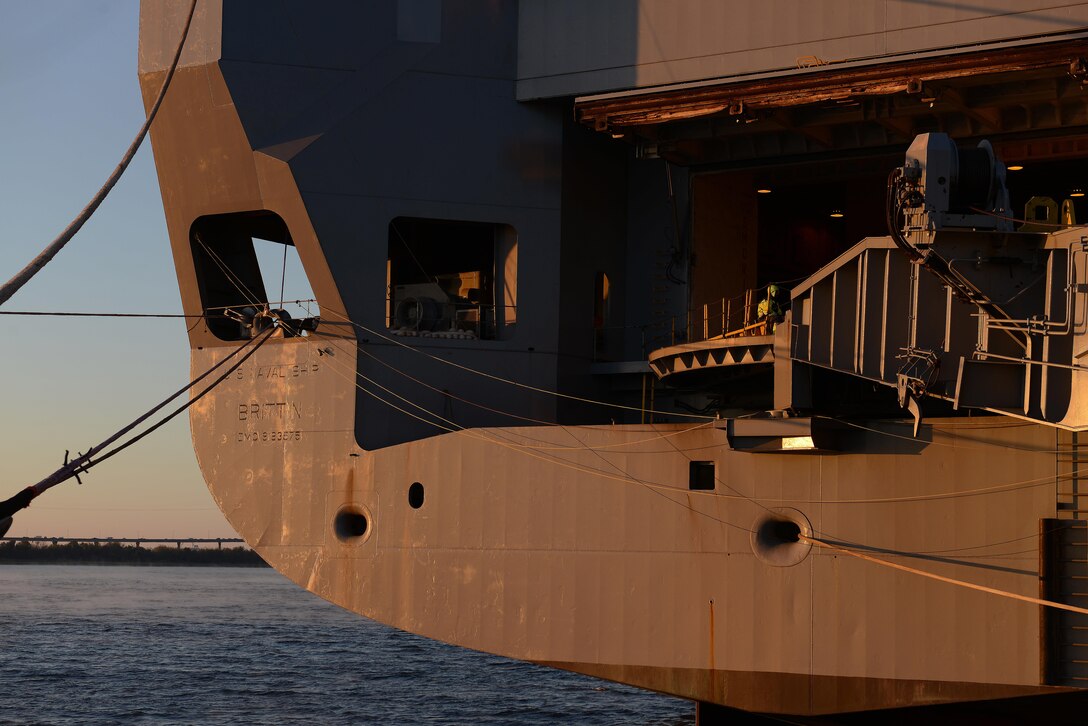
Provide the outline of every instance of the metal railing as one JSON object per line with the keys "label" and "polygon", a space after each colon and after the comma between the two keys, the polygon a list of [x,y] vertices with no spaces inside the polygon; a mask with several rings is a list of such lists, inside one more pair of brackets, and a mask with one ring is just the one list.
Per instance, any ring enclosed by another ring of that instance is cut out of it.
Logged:
{"label": "metal railing", "polygon": [[767,320],[758,314],[759,303],[766,298],[769,284],[761,287],[748,289],[741,295],[707,303],[688,310],[682,320],[672,316],[667,336],[668,346],[680,343],[763,335],[771,334]]}

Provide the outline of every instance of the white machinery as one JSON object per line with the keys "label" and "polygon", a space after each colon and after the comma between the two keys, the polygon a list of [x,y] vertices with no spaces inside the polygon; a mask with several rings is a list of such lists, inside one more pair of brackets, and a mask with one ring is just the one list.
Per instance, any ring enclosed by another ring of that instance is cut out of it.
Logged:
{"label": "white machinery", "polygon": [[442,331],[449,330],[455,314],[455,308],[448,295],[439,284],[433,282],[425,283],[399,285],[395,286],[393,300],[394,306],[392,326],[395,329],[406,329],[418,331]]}
{"label": "white machinery", "polygon": [[[900,246],[925,247],[932,243],[932,233],[946,229],[968,229],[1006,232],[1013,230],[1005,167],[996,157],[989,141],[981,141],[976,148],[959,149],[948,135],[940,132],[918,135],[907,150],[904,166],[894,171],[889,182],[888,206],[889,227]],[[918,251],[907,249],[913,258],[918,256]]]}

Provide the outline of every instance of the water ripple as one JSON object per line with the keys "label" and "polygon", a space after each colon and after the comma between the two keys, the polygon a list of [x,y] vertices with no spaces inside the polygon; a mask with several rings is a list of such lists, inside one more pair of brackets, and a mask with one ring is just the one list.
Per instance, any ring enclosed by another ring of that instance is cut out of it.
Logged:
{"label": "water ripple", "polygon": [[390,629],[341,610],[297,588],[272,571],[207,568],[0,566],[0,615],[5,641],[0,653],[0,724],[257,724],[450,724],[543,726],[553,724],[684,726],[693,723],[693,707],[687,702],[558,671],[455,648]]}

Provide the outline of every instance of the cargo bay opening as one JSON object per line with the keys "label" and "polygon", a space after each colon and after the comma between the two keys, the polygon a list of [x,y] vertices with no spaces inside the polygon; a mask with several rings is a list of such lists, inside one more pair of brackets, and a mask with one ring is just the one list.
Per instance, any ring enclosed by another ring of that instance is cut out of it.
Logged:
{"label": "cargo bay opening", "polygon": [[812,274],[862,238],[886,234],[884,215],[884,188],[889,171],[896,166],[896,158],[890,155],[850,165],[837,161],[786,164],[759,169],[697,172],[692,177],[692,255],[690,293],[694,317],[699,321],[688,337],[702,337],[702,306],[709,305],[720,318],[723,299],[727,309],[726,331],[718,319],[710,332],[726,332],[743,326],[742,310],[747,290],[764,291],[770,283],[786,288]]}
{"label": "cargo bay opening", "polygon": [[[742,306],[747,290],[765,291],[770,283],[788,288],[807,277],[864,238],[888,235],[884,196],[889,172],[902,163],[902,152],[880,154],[869,158],[797,163],[733,171],[698,172],[693,175],[691,295],[693,324],[689,337],[701,337],[702,306],[710,305],[720,315],[722,299]],[[1006,157],[1013,170],[1007,173],[1012,208],[1008,211],[1017,228],[1030,223],[1059,224],[1062,207],[1072,211],[1072,223],[1088,221],[1088,178],[1083,158],[1042,157],[1039,148],[1031,159]],[[996,144],[997,153],[1024,151],[1024,144]],[[960,143],[962,148],[971,148],[973,138]],[[720,331],[720,320],[710,329]],[[730,315],[736,324],[740,316]]]}
{"label": "cargo bay opening", "polygon": [[[805,392],[785,391],[774,373],[776,355],[791,352],[790,346],[774,349],[774,326],[767,323],[760,305],[774,285],[782,291],[781,309],[789,311],[791,291],[866,238],[888,237],[885,197],[889,172],[903,163],[901,151],[825,160],[791,159],[747,168],[702,170],[691,166],[690,249],[686,274],[688,309],[670,325],[669,337],[658,336],[648,356],[669,348],[687,359],[671,370],[651,364],[683,410],[739,415],[754,410],[770,410],[801,401],[800,410],[818,410],[828,415],[898,417],[904,413],[894,388],[878,386],[828,367],[804,366]],[[1007,174],[1013,229],[1052,231],[1060,224],[1088,220],[1083,156],[1069,155],[1064,144],[1047,140],[1026,143],[997,140],[997,156],[1014,169]],[[986,415],[980,411],[952,406],[953,389],[940,391],[946,400],[927,398],[925,416]],[[900,357],[887,365],[910,369],[909,352],[897,350],[887,355]],[[957,139],[960,149],[974,149],[980,138]],[[793,323],[804,322],[802,310],[795,310]]]}
{"label": "cargo bay opening", "polygon": [[[772,405],[769,392],[781,383],[770,375],[775,355],[789,355],[789,346],[774,351],[774,326],[764,323],[758,307],[772,285],[790,291],[863,240],[888,236],[885,196],[890,172],[903,164],[904,152],[918,134],[947,133],[964,152],[990,140],[998,159],[1008,166],[1009,207],[1005,212],[1016,230],[1054,231],[1054,225],[1084,223],[1088,216],[1084,162],[1088,154],[1088,68],[1083,41],[1004,48],[1000,50],[865,66],[829,63],[751,80],[726,79],[644,88],[575,99],[577,120],[617,144],[629,145],[633,167],[662,166],[686,188],[677,194],[675,249],[669,264],[673,288],[652,281],[655,306],[664,289],[674,297],[664,324],[650,316],[644,347],[652,369],[687,407],[727,414]],[[902,415],[893,394],[813,365],[810,373],[821,379],[812,389],[828,398],[814,407],[830,412]]]}

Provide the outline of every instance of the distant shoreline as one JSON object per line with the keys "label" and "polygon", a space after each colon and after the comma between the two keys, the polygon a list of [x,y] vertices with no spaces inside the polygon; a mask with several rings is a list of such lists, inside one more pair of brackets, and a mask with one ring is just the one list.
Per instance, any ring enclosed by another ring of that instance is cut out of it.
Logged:
{"label": "distant shoreline", "polygon": [[102,567],[125,566],[150,567],[210,567],[233,568],[255,568],[270,567],[263,560],[259,563],[205,562],[190,562],[120,561],[56,560],[22,560],[14,561],[0,558],[0,567],[10,566],[14,567],[44,565],[71,566],[95,566]]}
{"label": "distant shoreline", "polygon": [[41,545],[18,541],[0,542],[0,565],[34,565],[41,564],[76,565],[204,566],[235,567],[269,567],[256,552],[245,547],[215,548],[181,548],[166,546],[150,547],[127,546],[116,543],[74,543]]}

